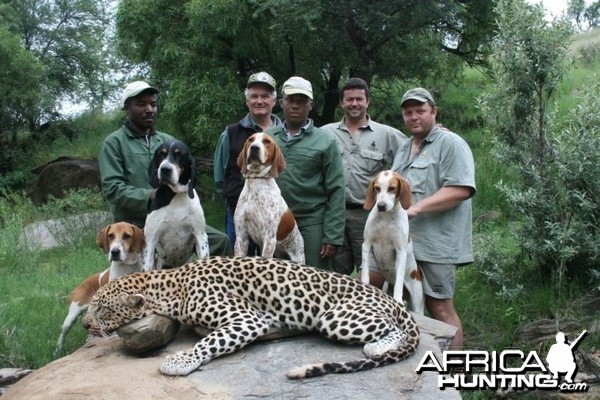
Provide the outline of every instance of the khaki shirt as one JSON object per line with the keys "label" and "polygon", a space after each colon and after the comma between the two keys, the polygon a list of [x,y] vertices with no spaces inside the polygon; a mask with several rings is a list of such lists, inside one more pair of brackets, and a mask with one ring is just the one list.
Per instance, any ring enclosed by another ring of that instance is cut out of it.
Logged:
{"label": "khaki shirt", "polygon": [[346,203],[364,204],[367,188],[372,179],[381,171],[390,166],[398,149],[408,138],[400,131],[390,126],[375,122],[368,117],[367,124],[358,129],[354,137],[351,136],[343,118],[340,122],[328,124],[320,128],[332,133],[336,140],[342,159],[344,168]]}
{"label": "khaki shirt", "polygon": [[[471,188],[471,196],[475,194],[475,169],[472,153],[468,145],[461,137],[454,133],[436,126],[425,139],[414,158],[410,160],[410,153],[413,139],[405,143],[398,152],[395,158],[392,169],[398,172],[410,182],[414,204],[447,186],[466,186]],[[417,260],[435,263],[464,264],[473,262],[472,241],[472,212],[471,197],[452,209],[443,212],[419,215],[410,221],[410,230],[413,240],[415,256]]]}

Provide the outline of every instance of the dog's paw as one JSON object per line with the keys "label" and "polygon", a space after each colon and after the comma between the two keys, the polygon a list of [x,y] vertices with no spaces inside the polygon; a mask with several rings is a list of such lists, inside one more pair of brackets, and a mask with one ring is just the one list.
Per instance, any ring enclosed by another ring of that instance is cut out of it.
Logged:
{"label": "dog's paw", "polygon": [[196,370],[201,364],[200,360],[195,360],[194,356],[187,352],[183,351],[167,356],[163,362],[160,368],[160,372],[165,375],[180,376],[187,375]]}

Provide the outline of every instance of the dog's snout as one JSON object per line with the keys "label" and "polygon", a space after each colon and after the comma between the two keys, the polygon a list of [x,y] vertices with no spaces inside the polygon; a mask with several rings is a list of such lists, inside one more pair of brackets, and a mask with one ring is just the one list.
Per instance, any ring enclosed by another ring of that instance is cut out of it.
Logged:
{"label": "dog's snout", "polygon": [[378,203],[377,206],[378,211],[382,212],[386,211],[386,205],[383,203]]}
{"label": "dog's snout", "polygon": [[256,144],[254,144],[249,147],[248,151],[247,162],[251,162],[255,160],[259,161],[260,163],[260,146]]}
{"label": "dog's snout", "polygon": [[117,248],[112,248],[110,251],[111,260],[119,260],[120,252],[121,251]]}
{"label": "dog's snout", "polygon": [[170,175],[173,169],[172,168],[170,165],[161,165],[160,170],[160,174],[163,175],[167,176]]}

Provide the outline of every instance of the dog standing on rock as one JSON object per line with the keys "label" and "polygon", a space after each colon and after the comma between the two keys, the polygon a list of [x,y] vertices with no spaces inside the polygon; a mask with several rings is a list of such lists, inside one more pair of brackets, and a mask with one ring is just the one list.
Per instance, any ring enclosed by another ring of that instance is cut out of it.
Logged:
{"label": "dog standing on rock", "polygon": [[[365,225],[362,249],[361,282],[369,284],[369,261],[373,255],[379,271],[384,275],[387,284],[394,285],[393,298],[403,304],[403,291],[405,286],[409,294],[409,303],[411,311],[422,315],[424,308],[424,298],[422,284],[422,276],[414,257],[412,241],[410,237],[408,217],[406,210],[410,207],[412,196],[410,186],[407,180],[395,172],[388,170],[379,173],[370,183],[367,192],[364,208],[370,211]],[[388,285],[384,285],[385,291]]]}
{"label": "dog standing on rock", "polygon": [[305,263],[304,242],[293,215],[290,209],[283,198],[275,180],[279,173],[285,169],[286,163],[283,155],[277,143],[266,133],[255,133],[247,139],[243,149],[238,156],[237,162],[245,179],[244,186],[240,194],[234,217],[236,233],[236,240],[234,251],[235,256],[246,256],[250,238],[262,248],[262,257],[272,257],[287,258],[298,263]]}
{"label": "dog standing on rock", "polygon": [[164,143],[155,151],[149,172],[151,186],[157,189],[145,222],[146,250],[144,258],[144,272],[165,267],[177,267],[189,261],[195,251],[200,259],[209,256],[209,249],[205,218],[195,186],[196,179],[195,162],[186,145],[182,141],[175,140]]}

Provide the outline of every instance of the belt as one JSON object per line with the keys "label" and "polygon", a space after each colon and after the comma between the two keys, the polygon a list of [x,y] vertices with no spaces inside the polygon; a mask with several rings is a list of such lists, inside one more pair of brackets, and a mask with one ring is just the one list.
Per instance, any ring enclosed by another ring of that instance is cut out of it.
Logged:
{"label": "belt", "polygon": [[363,204],[353,203],[346,203],[346,209],[363,209]]}

